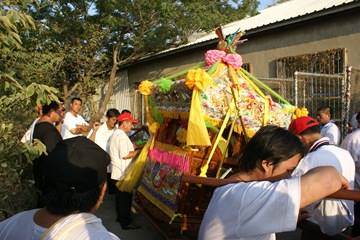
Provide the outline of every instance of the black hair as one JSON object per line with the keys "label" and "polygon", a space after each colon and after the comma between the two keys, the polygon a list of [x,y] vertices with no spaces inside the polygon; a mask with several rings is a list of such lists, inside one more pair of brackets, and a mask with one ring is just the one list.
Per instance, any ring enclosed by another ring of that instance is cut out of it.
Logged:
{"label": "black hair", "polygon": [[101,186],[98,187],[83,193],[78,193],[71,191],[65,191],[67,192],[56,190],[58,189],[53,189],[49,191],[44,194],[44,203],[46,208],[50,213],[55,214],[62,215],[66,215],[70,214],[74,212],[89,212],[94,207],[98,200],[100,196],[101,190]]}
{"label": "black hair", "polygon": [[53,109],[53,111],[57,111],[59,109],[60,105],[59,103],[55,101],[51,101],[51,103],[50,104],[46,104],[42,106],[42,112],[44,115],[50,113]]}
{"label": "black hair", "polygon": [[331,108],[327,106],[323,106],[323,107],[318,108],[317,113],[324,113],[331,116],[332,114],[332,110]]}
{"label": "black hair", "polygon": [[360,112],[358,112],[356,116],[356,120],[360,123]]}
{"label": "black hair", "polygon": [[[313,126],[305,130],[298,135],[306,135],[310,134],[319,133],[320,135],[321,129],[320,131],[320,126],[318,125],[314,126]],[[311,121],[313,121],[312,119]]]}
{"label": "black hair", "polygon": [[120,114],[118,110],[114,108],[110,108],[112,109],[108,109],[106,113],[106,116],[107,118],[118,117]]}
{"label": "black hair", "polygon": [[131,115],[131,111],[127,109],[123,109],[121,112],[121,114],[126,113],[130,113]]}
{"label": "black hair", "polygon": [[269,126],[262,127],[253,137],[248,143],[245,147],[242,155],[239,162],[239,170],[245,172],[249,172],[261,166],[262,160],[267,160],[275,165],[283,161],[285,161],[297,154],[304,155],[305,149],[300,139],[288,131],[278,126],[268,125]]}
{"label": "black hair", "polygon": [[75,97],[71,99],[71,104],[75,101],[80,101],[82,104],[82,102],[81,98]]}

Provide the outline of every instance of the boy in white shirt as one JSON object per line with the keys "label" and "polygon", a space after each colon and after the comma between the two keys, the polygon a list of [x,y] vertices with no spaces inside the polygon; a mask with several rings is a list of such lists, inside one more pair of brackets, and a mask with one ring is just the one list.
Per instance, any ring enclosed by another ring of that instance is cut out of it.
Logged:
{"label": "boy in white shirt", "polygon": [[79,98],[74,98],[71,100],[70,107],[70,111],[66,113],[64,119],[63,124],[61,129],[61,133],[62,137],[64,140],[70,138],[78,136],[82,136],[82,135],[90,130],[90,128],[88,124],[80,114],[79,114],[81,110],[82,104],[82,100]]}
{"label": "boy in white shirt", "polygon": [[218,187],[214,192],[203,219],[199,233],[199,240],[239,239],[244,240],[250,239],[267,240],[274,240],[276,232],[290,231],[295,229],[300,208],[304,207],[337,191],[348,183],[331,167],[321,167],[310,171],[303,176],[271,182],[265,180],[271,178],[283,179],[296,167],[304,151],[303,146],[299,139],[288,131],[282,128],[274,126],[267,126],[260,129],[245,147],[239,166],[240,172],[231,177],[244,182]]}
{"label": "boy in white shirt", "polygon": [[[298,118],[292,121],[289,127],[289,131],[298,136],[299,138],[304,144],[308,152],[305,157],[301,160],[299,164],[292,174],[292,176],[302,176],[310,170],[320,166],[333,166],[340,174],[346,178],[352,190],[354,186],[355,170],[354,162],[349,152],[329,143],[329,139],[325,137],[321,137],[319,123],[313,118],[307,116]],[[354,219],[353,201],[345,200],[326,199],[318,202],[307,207],[305,210],[310,216],[307,220],[318,225],[320,229],[316,230],[317,226],[310,232],[307,228],[304,228],[302,239],[307,239],[311,236],[318,234],[319,238],[324,237],[323,234],[332,235],[340,233],[348,227],[353,225]],[[311,225],[307,222],[303,224]]]}
{"label": "boy in white shirt", "polygon": [[44,165],[47,170],[44,174],[44,178],[46,182],[46,189],[44,197],[45,204],[45,208],[29,210],[17,214],[1,222],[0,223],[0,239],[3,240],[41,240],[61,239],[74,240],[90,240],[94,239],[109,240],[119,240],[119,238],[107,230],[103,225],[100,219],[95,216],[93,212],[98,209],[102,202],[106,191],[106,167],[110,160],[108,154],[93,142],[84,137],[75,137],[64,141],[56,145],[55,149],[47,156]]}
{"label": "boy in white shirt", "polygon": [[[97,144],[105,151],[109,154],[110,139],[116,129],[117,118],[120,114],[118,110],[114,108],[110,109],[106,112],[106,118],[107,118],[106,122],[99,126],[94,126],[92,130],[91,129],[88,135],[88,138],[93,141]],[[107,181],[109,193],[112,194],[115,192],[115,187],[112,181],[111,180],[111,167],[109,163],[107,170],[108,176]]]}
{"label": "boy in white shirt", "polygon": [[331,109],[328,107],[323,107],[318,109],[317,114],[317,119],[322,126],[321,131],[321,136],[329,138],[329,143],[335,145],[339,145],[340,143],[340,131],[336,124],[331,120]]}

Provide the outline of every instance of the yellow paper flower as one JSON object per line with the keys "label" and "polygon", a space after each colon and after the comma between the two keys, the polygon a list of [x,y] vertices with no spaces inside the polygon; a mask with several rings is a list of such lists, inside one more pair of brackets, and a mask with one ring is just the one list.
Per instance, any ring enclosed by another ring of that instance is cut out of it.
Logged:
{"label": "yellow paper flower", "polygon": [[141,82],[138,88],[138,89],[142,95],[146,95],[147,96],[151,94],[153,89],[154,84],[151,81],[145,80]]}
{"label": "yellow paper flower", "polygon": [[178,142],[182,143],[186,143],[187,134],[187,130],[183,128],[179,128],[176,133],[176,138]]}
{"label": "yellow paper flower", "polygon": [[201,91],[213,83],[212,79],[207,72],[202,69],[198,68],[199,69],[193,69],[188,71],[186,78],[185,83],[188,88],[192,90],[193,89],[196,87],[199,91]]}
{"label": "yellow paper flower", "polygon": [[296,119],[300,117],[307,116],[308,116],[308,112],[307,108],[303,107],[304,108],[296,108],[294,113],[293,115],[293,119]]}
{"label": "yellow paper flower", "polygon": [[149,131],[153,134],[155,134],[158,129],[160,126],[160,124],[156,122],[154,122],[150,124],[149,127]]}

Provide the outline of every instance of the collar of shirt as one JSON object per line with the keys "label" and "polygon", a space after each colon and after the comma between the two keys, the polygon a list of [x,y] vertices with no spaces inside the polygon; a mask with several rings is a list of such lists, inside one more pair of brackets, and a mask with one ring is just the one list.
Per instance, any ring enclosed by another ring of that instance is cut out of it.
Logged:
{"label": "collar of shirt", "polygon": [[309,153],[310,152],[314,151],[320,147],[325,144],[326,145],[330,144],[329,143],[329,140],[331,140],[327,137],[323,137],[319,139],[313,143],[309,149]]}

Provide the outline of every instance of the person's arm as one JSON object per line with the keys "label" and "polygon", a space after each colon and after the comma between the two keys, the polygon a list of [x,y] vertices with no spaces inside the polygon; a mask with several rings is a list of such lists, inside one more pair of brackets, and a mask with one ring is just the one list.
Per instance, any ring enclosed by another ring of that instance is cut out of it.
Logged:
{"label": "person's arm", "polygon": [[46,148],[47,153],[50,153],[54,149],[57,144],[58,143],[62,141],[62,138],[55,126],[50,126],[45,125],[47,134],[44,134],[43,140],[43,144],[47,147]]}
{"label": "person's arm", "polygon": [[125,156],[121,158],[125,159],[130,159],[136,156],[137,155],[139,150],[133,150],[135,151],[131,151]]}
{"label": "person's arm", "polygon": [[316,201],[324,198],[336,192],[342,188],[348,188],[348,183],[345,178],[338,174],[337,170],[333,167],[327,166],[319,167],[312,169],[305,174],[301,178],[301,190],[300,207],[302,208]]}
{"label": "person's arm", "polygon": [[100,123],[96,122],[98,123],[94,123],[93,127],[90,131],[87,137],[94,142],[95,142],[96,135],[98,130],[100,126]]}

